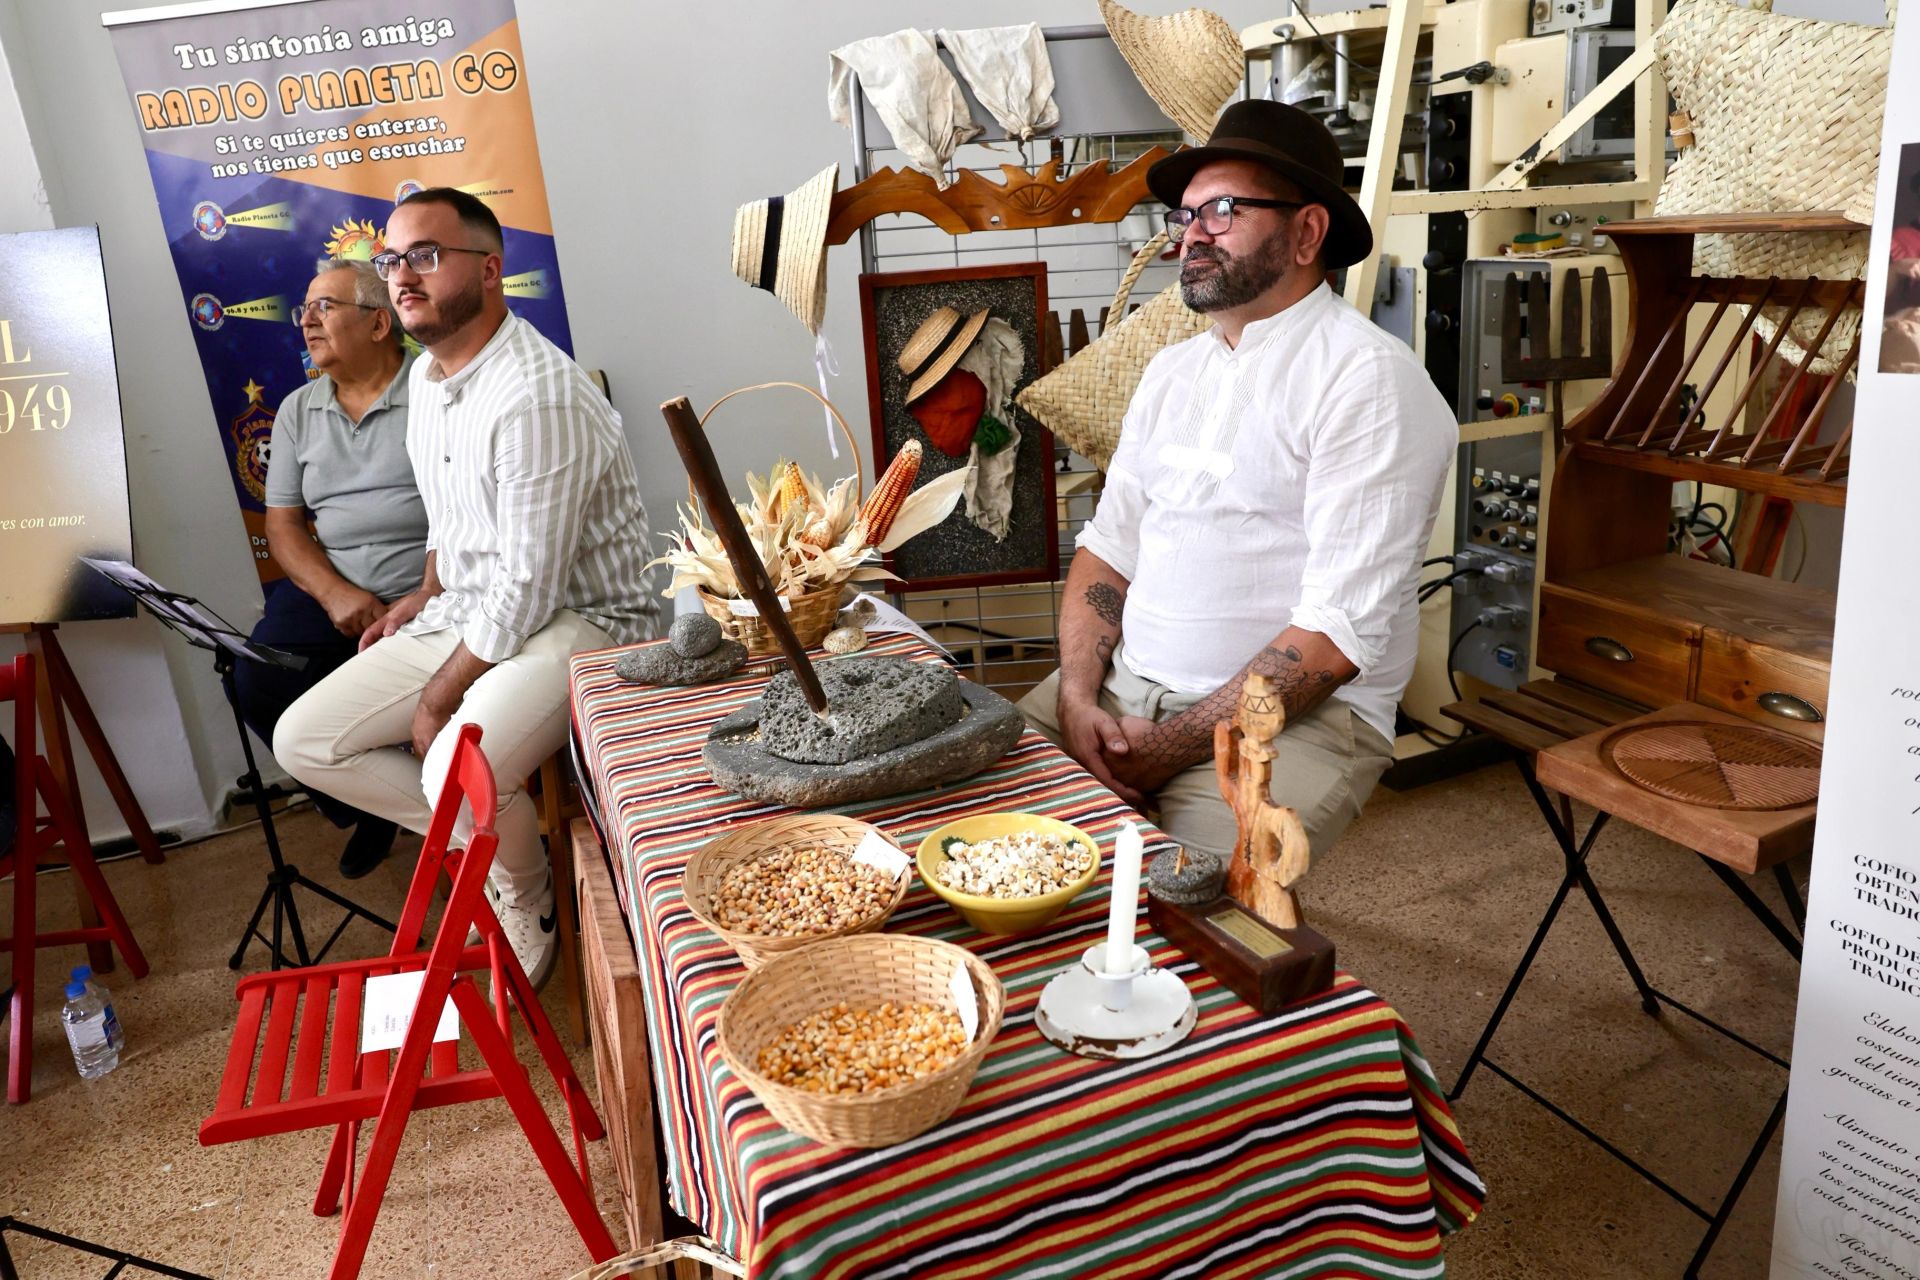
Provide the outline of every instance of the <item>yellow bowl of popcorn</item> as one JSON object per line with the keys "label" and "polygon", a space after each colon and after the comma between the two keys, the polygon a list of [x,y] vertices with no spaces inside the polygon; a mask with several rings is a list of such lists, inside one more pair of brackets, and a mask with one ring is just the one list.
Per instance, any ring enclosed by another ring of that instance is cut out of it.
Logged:
{"label": "yellow bowl of popcorn", "polygon": [[1076,826],[1049,817],[1020,813],[991,813],[962,818],[933,830],[920,844],[916,860],[920,878],[933,893],[950,903],[965,920],[984,933],[1013,934],[1036,930],[1052,922],[1078,894],[1092,884],[1100,867],[1101,845]]}

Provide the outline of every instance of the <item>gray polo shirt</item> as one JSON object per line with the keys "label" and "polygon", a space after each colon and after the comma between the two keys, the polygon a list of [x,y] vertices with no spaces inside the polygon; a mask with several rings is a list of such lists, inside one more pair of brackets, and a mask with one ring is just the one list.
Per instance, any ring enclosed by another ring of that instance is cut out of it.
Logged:
{"label": "gray polo shirt", "polygon": [[387,601],[419,588],[424,571],[428,522],[406,446],[410,370],[414,357],[410,354],[390,384],[356,425],[340,407],[331,378],[324,374],[289,394],[275,417],[265,502],[270,507],[304,507],[312,511],[318,538],[335,569],[347,580]]}

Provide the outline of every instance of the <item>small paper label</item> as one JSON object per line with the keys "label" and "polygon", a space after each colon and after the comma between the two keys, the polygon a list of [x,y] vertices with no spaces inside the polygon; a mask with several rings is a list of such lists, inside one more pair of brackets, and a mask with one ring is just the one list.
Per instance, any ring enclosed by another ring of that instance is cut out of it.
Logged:
{"label": "small paper label", "polygon": [[956,962],[953,970],[950,986],[956,1009],[969,1042],[977,1036],[980,1018],[976,994],[966,964]]}
{"label": "small paper label", "polygon": [[[418,1000],[425,975],[423,971],[369,977],[365,984],[361,1026],[360,1049],[362,1053],[399,1049],[404,1041],[409,1019]],[[434,1042],[457,1040],[459,1036],[458,1013],[449,998],[443,1006],[433,1037]]]}
{"label": "small paper label", "polygon": [[852,861],[876,868],[891,879],[896,881],[906,874],[911,863],[907,855],[878,831],[869,831],[849,857]]}
{"label": "small paper label", "polygon": [[[728,606],[735,617],[759,617],[758,605],[750,599],[742,597],[727,600]],[[780,595],[777,599],[783,612],[790,612],[792,607],[791,601]]]}

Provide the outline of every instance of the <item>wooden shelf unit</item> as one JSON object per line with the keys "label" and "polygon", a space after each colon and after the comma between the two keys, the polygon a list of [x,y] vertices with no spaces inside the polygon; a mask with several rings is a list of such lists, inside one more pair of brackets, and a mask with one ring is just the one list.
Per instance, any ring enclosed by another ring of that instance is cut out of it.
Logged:
{"label": "wooden shelf unit", "polygon": [[[1846,307],[1859,300],[1860,281],[1717,279],[1691,274],[1694,235],[1859,231],[1859,225],[1831,214],[1658,217],[1611,224],[1627,269],[1630,302],[1625,352],[1612,381],[1569,425],[1552,487],[1552,522],[1542,577],[1539,662],[1559,674],[1653,708],[1693,701],[1817,741],[1823,734],[1834,609],[1833,593],[1669,554],[1673,482],[1703,482],[1754,494],[1837,506],[1844,505],[1848,429],[1821,445],[1820,425],[1840,376],[1833,376],[1799,422],[1783,427],[1812,356],[1786,361],[1780,353],[1781,322],[1755,369],[1744,359],[1757,305],[1786,305],[1797,315],[1816,307],[1823,341]],[[1701,303],[1717,308],[1708,335],[1737,303],[1753,307],[1723,359],[1711,370],[1699,367],[1707,336],[1686,342],[1686,317]],[[1736,389],[1733,409],[1717,424],[1680,410],[1681,387],[1694,382],[1703,405],[1714,386],[1729,378]],[[1858,359],[1858,340],[1840,363],[1842,375]],[[1762,400],[1769,364],[1778,383]]]}

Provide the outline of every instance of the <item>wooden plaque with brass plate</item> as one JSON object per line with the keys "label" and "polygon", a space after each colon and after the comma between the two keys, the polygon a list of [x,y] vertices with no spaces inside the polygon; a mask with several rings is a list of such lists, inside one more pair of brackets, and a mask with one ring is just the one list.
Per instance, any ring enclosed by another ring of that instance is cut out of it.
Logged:
{"label": "wooden plaque with brass plate", "polygon": [[1276,689],[1266,676],[1248,676],[1234,720],[1216,725],[1215,763],[1222,793],[1237,817],[1237,840],[1223,883],[1194,876],[1193,866],[1211,855],[1181,851],[1157,861],[1149,882],[1148,918],[1158,932],[1186,952],[1220,982],[1263,1013],[1271,1013],[1329,988],[1334,980],[1335,950],[1330,940],[1304,924],[1294,887],[1307,871],[1310,859],[1309,840],[1295,810],[1273,804],[1269,789],[1276,736],[1284,729],[1284,712]]}

